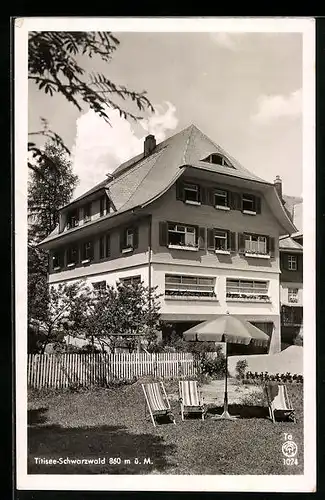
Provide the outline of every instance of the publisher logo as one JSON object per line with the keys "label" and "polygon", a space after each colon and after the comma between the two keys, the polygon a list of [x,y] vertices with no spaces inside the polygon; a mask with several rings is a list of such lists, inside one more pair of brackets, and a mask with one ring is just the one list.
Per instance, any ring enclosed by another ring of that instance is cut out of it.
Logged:
{"label": "publisher logo", "polygon": [[297,454],[298,448],[295,442],[291,439],[283,443],[282,448],[282,452],[285,457],[289,458],[293,458]]}

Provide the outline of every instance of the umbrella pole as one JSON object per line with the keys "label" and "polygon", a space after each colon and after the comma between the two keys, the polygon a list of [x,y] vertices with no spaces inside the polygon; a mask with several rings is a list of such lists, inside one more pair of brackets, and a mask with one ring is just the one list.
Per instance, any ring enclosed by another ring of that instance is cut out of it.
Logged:
{"label": "umbrella pole", "polygon": [[227,341],[225,344],[225,352],[226,350],[225,359],[225,370],[226,368],[225,375],[225,381],[224,402],[224,410],[222,414],[220,415],[216,415],[213,419],[220,420],[236,420],[236,416],[231,416],[228,411],[228,362],[227,345]]}

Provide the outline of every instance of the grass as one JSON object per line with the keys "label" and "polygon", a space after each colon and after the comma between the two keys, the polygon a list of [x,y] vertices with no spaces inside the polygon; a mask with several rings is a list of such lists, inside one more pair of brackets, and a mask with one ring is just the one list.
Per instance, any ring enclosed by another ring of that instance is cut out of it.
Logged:
{"label": "grass", "polygon": [[[33,391],[29,394],[28,415],[28,443],[29,453],[28,474],[234,474],[238,475],[265,474],[303,474],[303,385],[288,385],[288,390],[296,412],[297,422],[278,422],[274,424],[267,418],[268,410],[257,387],[253,394],[248,395],[238,404],[229,406],[230,413],[242,416],[238,420],[230,422],[211,420],[213,413],[221,413],[222,409],[210,406],[205,422],[196,417],[181,422],[176,380],[164,383],[178,424],[163,422],[154,427],[145,411],[144,398],[140,382],[108,389],[82,390],[76,392],[52,390]],[[298,448],[298,465],[284,465],[281,448],[284,441],[284,433],[290,433]],[[35,458],[58,459],[76,459],[105,459],[105,463],[97,465],[81,464],[63,464],[49,465],[36,463]]]}

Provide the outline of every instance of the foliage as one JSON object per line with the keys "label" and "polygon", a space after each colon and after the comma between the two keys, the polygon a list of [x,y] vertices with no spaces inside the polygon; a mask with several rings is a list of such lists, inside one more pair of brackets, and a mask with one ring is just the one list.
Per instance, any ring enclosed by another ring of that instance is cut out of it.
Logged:
{"label": "foliage", "polygon": [[208,375],[209,377],[216,378],[224,378],[226,371],[226,358],[223,352],[220,349],[218,353],[217,351],[214,356],[212,353],[205,353],[202,357],[199,364],[200,368],[200,372],[204,375]]}
{"label": "foliage", "polygon": [[[83,314],[78,319],[79,332],[84,334],[90,341],[93,346],[97,341],[103,350],[107,348],[115,350],[122,338],[130,352],[134,351],[141,342],[150,348],[155,344],[160,325],[159,320],[159,311],[160,307],[156,288],[150,290],[141,283],[135,283],[128,285],[118,282],[115,287],[109,285],[104,289],[87,290],[87,298],[83,297],[77,300],[83,300]],[[79,314],[80,306],[76,307],[76,313]]]}
{"label": "foliage", "polygon": [[65,152],[53,144],[47,144],[45,148],[46,157],[40,159],[37,167],[33,167],[30,176],[28,190],[29,241],[38,243],[52,232],[59,222],[59,209],[70,201],[79,178],[73,174],[71,162]]}
{"label": "foliage", "polygon": [[241,400],[241,404],[246,406],[267,406],[267,401],[265,393],[262,387],[259,387],[259,388],[250,393],[243,396]]}
{"label": "foliage", "polygon": [[32,320],[32,328],[37,330],[37,339],[34,348],[39,352],[43,352],[48,344],[54,343],[58,351],[61,351],[59,344],[63,344],[65,335],[73,335],[78,331],[83,311],[83,305],[88,296],[85,291],[81,282],[77,282],[69,284],[60,284],[56,286],[51,285],[48,289],[47,303],[44,304],[44,310],[42,318]]}
{"label": "foliage", "polygon": [[[108,64],[119,45],[119,41],[111,32],[59,32],[49,31],[37,32],[33,31],[29,33],[28,70],[28,78],[36,84],[39,90],[43,91],[50,96],[59,94],[80,111],[88,107],[109,123],[107,107],[118,111],[122,117],[138,120],[142,117],[126,109],[122,104],[127,101],[133,103],[138,111],[142,112],[146,110],[154,111],[145,91],[137,92],[112,82],[106,75],[96,72],[89,73],[81,64],[82,59],[88,57],[92,61],[99,60]],[[44,136],[69,153],[61,137],[55,132],[48,129],[46,120],[42,119],[44,130],[33,132],[29,136]],[[41,151],[34,142],[28,142],[28,150],[37,158],[46,158],[46,152]]]}
{"label": "foliage", "polygon": [[268,372],[259,372],[261,373],[255,372],[253,373],[249,370],[246,374],[246,381],[248,381],[277,382],[292,383],[294,382],[299,383],[303,383],[303,376],[296,374],[291,374],[290,372],[284,373],[269,374]]}
{"label": "foliage", "polygon": [[238,378],[242,379],[245,375],[245,372],[248,366],[248,363],[246,359],[240,359],[236,364],[236,371]]}

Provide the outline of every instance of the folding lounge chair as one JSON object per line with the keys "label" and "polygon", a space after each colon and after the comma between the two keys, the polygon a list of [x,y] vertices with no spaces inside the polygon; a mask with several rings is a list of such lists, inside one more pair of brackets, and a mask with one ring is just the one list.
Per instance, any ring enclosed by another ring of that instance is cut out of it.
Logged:
{"label": "folding lounge chair", "polygon": [[197,381],[193,380],[184,380],[179,382],[179,389],[181,409],[181,416],[184,421],[184,415],[192,413],[200,413],[202,420],[204,420],[205,414],[205,409],[202,397],[199,393],[197,385]]}
{"label": "folding lounge chair", "polygon": [[288,394],[286,384],[270,384],[266,386],[266,392],[269,410],[270,417],[274,424],[278,418],[287,418],[296,423],[295,411],[292,405]]}
{"label": "folding lounge chair", "polygon": [[155,417],[164,416],[169,416],[176,426],[175,418],[172,412],[164,386],[162,382],[156,382],[152,383],[142,384],[142,387],[150,414],[152,421],[154,426],[156,426]]}

